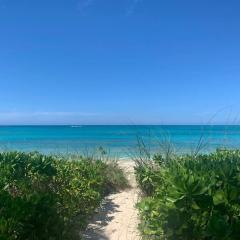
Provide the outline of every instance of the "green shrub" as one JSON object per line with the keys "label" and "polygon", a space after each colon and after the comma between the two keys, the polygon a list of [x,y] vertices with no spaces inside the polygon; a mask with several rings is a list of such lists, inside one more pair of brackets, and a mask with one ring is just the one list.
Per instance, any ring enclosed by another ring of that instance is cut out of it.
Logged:
{"label": "green shrub", "polygon": [[[187,240],[202,239],[240,239],[240,151],[235,151],[219,150],[214,153],[196,156],[197,157],[188,156],[176,157],[167,162],[162,161],[155,163],[156,167],[147,182],[152,184],[154,187],[150,195],[142,200],[138,205],[142,221],[140,228],[145,237],[151,239],[170,239],[174,240],[181,239]],[[146,163],[146,169],[140,171],[136,169],[137,175],[140,175],[139,179],[143,181],[145,174],[149,169],[149,164]]]}
{"label": "green shrub", "polygon": [[129,187],[128,181],[123,170],[119,167],[117,162],[115,161],[107,161],[106,164],[105,172],[105,176],[107,180],[107,187],[106,185],[107,192],[110,192],[123,189]]}
{"label": "green shrub", "polygon": [[161,181],[161,175],[158,174],[159,170],[159,166],[153,164],[152,162],[148,161],[148,163],[146,162],[139,162],[135,167],[135,174],[137,182],[142,192],[145,196],[151,196],[154,192],[156,189],[156,188]]}
{"label": "green shrub", "polygon": [[[0,240],[20,239],[25,240],[29,239],[44,240],[48,239],[52,240],[69,239],[79,238],[80,231],[84,229],[87,223],[88,218],[99,205],[103,197],[110,190],[108,185],[112,180],[108,179],[107,173],[109,165],[99,160],[86,159],[79,157],[78,159],[69,161],[66,159],[61,159],[56,157],[43,155],[38,153],[7,152],[5,153],[0,153]],[[111,185],[111,189],[115,189],[118,185],[117,182]]]}

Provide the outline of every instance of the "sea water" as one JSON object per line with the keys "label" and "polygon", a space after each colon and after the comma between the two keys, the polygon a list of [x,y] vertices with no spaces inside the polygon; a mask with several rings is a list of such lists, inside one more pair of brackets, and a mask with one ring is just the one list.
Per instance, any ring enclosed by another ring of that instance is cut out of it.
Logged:
{"label": "sea water", "polygon": [[240,126],[226,125],[202,126],[204,125],[126,125],[119,125],[121,126],[109,125],[94,126],[86,125],[80,125],[78,126],[0,126],[0,147],[1,151],[15,150],[24,151],[39,151],[45,153],[76,153],[80,154],[86,152],[96,151],[100,147],[106,150],[110,155],[118,157],[125,157],[130,156],[132,152],[136,151],[140,142],[145,144],[149,151],[156,152],[160,151],[165,146],[169,146],[177,152],[184,152],[193,151],[199,148],[203,151],[213,151],[217,148],[227,147],[230,148],[240,148]]}

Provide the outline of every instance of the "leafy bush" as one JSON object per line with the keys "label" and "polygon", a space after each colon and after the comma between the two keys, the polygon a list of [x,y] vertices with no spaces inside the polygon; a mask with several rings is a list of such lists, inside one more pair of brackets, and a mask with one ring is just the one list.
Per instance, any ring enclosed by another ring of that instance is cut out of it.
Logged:
{"label": "leafy bush", "polygon": [[[0,240],[23,239],[45,239],[73,239],[79,237],[79,230],[83,230],[86,225],[88,218],[99,204],[103,197],[109,190],[109,183],[111,183],[111,189],[115,189],[119,187],[118,182],[112,182],[112,179],[108,179],[108,165],[101,160],[84,159],[80,157],[76,160],[60,159],[56,157],[43,155],[38,153],[5,152],[7,153],[0,153]],[[120,169],[116,166],[115,171],[123,175]],[[75,231],[77,225],[78,232]]]}
{"label": "leafy bush", "polygon": [[149,183],[152,189],[147,196],[138,205],[142,221],[140,228],[144,236],[149,239],[170,239],[175,240],[180,239],[189,240],[202,239],[206,240],[215,239],[240,239],[240,150],[218,150],[214,153],[202,155],[194,157],[188,155],[179,157],[175,157],[168,161],[162,161],[162,158],[158,156],[152,164],[141,165],[136,167],[136,174],[140,186],[146,193],[146,187]]}
{"label": "leafy bush", "polygon": [[106,188],[108,192],[110,192],[123,189],[129,187],[128,181],[122,169],[119,167],[117,162],[115,161],[110,160],[106,162],[105,176],[107,180],[107,184]]}

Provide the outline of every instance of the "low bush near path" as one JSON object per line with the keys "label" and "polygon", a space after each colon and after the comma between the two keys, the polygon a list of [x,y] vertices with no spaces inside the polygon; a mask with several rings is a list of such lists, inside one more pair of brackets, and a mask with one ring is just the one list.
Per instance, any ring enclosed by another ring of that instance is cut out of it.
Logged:
{"label": "low bush near path", "polygon": [[[136,175],[140,186],[146,195],[138,205],[142,222],[140,226],[143,236],[147,239],[195,240],[202,239],[206,240],[235,239],[240,239],[240,150],[219,150],[211,154],[200,155],[196,157],[188,156],[174,157],[168,161],[163,161],[161,156],[155,157],[155,162],[139,164],[136,168]],[[147,191],[149,187],[151,191]]]}
{"label": "low bush near path", "polygon": [[[100,203],[102,199],[107,192],[125,184],[123,179],[120,184],[108,176],[109,165],[99,160],[85,159],[80,157],[76,160],[60,159],[56,157],[43,155],[38,153],[7,152],[0,154],[0,239],[3,240],[23,239],[21,240],[34,239],[38,240],[43,239],[57,240],[64,239],[79,239],[81,230],[83,230],[89,217]],[[116,166],[115,171],[124,179],[123,172]]]}

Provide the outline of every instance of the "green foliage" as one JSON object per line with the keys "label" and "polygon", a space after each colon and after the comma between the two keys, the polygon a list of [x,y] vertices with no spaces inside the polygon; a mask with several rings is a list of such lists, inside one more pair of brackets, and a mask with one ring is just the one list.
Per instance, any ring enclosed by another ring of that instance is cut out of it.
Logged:
{"label": "green foliage", "polygon": [[179,157],[175,157],[167,161],[158,156],[154,162],[144,164],[146,165],[137,166],[136,171],[137,180],[145,193],[147,184],[151,184],[151,190],[148,195],[138,205],[142,221],[140,228],[144,236],[149,239],[194,240],[205,239],[203,240],[240,239],[240,150],[218,150],[214,153],[196,156],[195,157],[187,155]]}
{"label": "green foliage", "polygon": [[153,194],[156,189],[156,188],[161,181],[161,178],[162,176],[158,174],[159,170],[159,166],[152,164],[154,163],[149,161],[147,162],[143,162],[145,161],[141,162],[138,162],[138,163],[135,168],[135,174],[137,182],[142,191],[144,195],[149,196]]}
{"label": "green foliage", "polygon": [[[5,152],[7,153],[0,153],[0,240],[6,240],[19,239],[25,240],[30,239],[43,240],[48,239],[52,240],[69,239],[79,238],[80,231],[84,229],[89,218],[104,196],[109,190],[109,183],[111,183],[111,191],[123,184],[108,178],[109,165],[100,160],[84,159],[80,157],[75,160],[60,159],[52,156],[47,156],[37,153]],[[119,175],[123,176],[123,172],[116,166],[115,170]]]}
{"label": "green foliage", "polygon": [[117,162],[112,160],[110,160],[106,162],[105,176],[107,180],[107,187],[106,185],[107,192],[110,192],[123,189],[129,187],[128,181],[122,169],[119,167]]}

